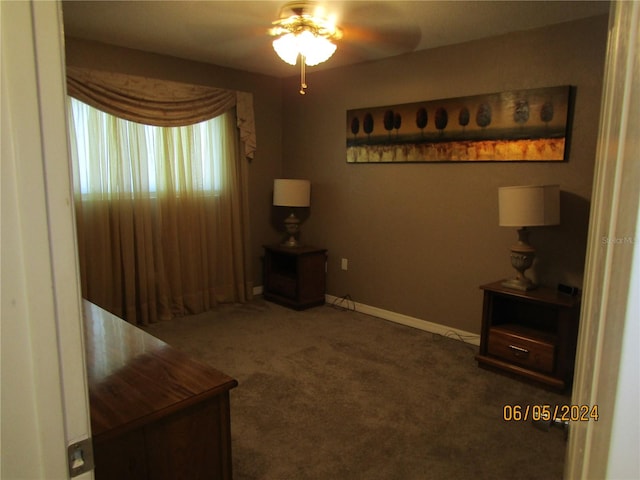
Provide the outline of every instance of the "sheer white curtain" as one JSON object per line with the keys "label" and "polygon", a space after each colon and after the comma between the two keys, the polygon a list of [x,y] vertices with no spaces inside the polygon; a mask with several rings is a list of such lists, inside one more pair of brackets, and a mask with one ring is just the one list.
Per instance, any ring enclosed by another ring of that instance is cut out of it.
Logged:
{"label": "sheer white curtain", "polygon": [[205,311],[219,302],[245,301],[251,294],[246,254],[248,236],[246,190],[242,185],[247,163],[240,153],[234,109],[209,120],[184,127],[154,127],[120,119],[69,97],[69,124],[74,177],[75,199],[83,296],[132,323],[145,324],[170,317]]}

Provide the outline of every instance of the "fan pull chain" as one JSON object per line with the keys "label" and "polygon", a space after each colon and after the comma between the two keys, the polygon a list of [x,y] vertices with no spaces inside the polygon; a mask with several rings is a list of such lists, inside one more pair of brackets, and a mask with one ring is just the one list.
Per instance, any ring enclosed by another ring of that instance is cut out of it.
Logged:
{"label": "fan pull chain", "polygon": [[301,70],[301,80],[300,89],[299,93],[302,95],[306,95],[305,89],[307,88],[306,79],[306,69],[305,67],[306,63],[306,59],[304,55],[300,54]]}

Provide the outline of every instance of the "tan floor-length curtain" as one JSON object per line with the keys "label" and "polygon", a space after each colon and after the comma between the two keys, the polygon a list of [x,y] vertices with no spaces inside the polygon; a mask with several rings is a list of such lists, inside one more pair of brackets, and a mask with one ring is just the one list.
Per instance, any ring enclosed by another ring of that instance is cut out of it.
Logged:
{"label": "tan floor-length curtain", "polygon": [[[238,126],[237,105],[227,108],[214,119],[181,127],[159,127],[151,130],[139,123],[124,120],[70,100],[69,109],[79,251],[83,294],[86,298],[133,323],[142,325],[164,319],[208,310],[218,303],[244,301],[251,297],[252,288],[248,253],[247,152],[256,146]],[[215,168],[203,159],[211,155],[222,156]],[[81,124],[90,129],[89,142],[82,140],[87,133],[76,131]],[[81,157],[85,159],[83,167],[78,164]]]}

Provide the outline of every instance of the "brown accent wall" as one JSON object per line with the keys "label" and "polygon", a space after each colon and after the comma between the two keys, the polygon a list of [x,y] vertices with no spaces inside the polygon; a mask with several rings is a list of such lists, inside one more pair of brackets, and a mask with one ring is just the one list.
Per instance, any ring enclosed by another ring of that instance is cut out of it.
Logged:
{"label": "brown accent wall", "polygon": [[[302,227],[304,242],[329,249],[327,292],[338,297],[348,294],[358,302],[471,332],[479,333],[482,297],[478,285],[510,276],[509,246],[516,240],[516,229],[498,227],[497,191],[500,186],[525,184],[558,183],[561,189],[561,226],[535,229],[530,238],[540,257],[531,276],[554,288],[558,282],[582,286],[593,172],[598,128],[608,20],[605,16],[410,54],[381,61],[313,73],[312,67],[307,74],[308,94],[299,96],[297,76],[283,82],[283,152],[284,172],[288,177],[312,180],[312,203],[310,215]],[[350,109],[566,84],[575,86],[576,93],[569,161],[561,163],[346,164],[345,151],[346,110]],[[341,271],[341,258],[348,258],[348,271]]]}
{"label": "brown accent wall", "polygon": [[149,77],[200,84],[251,92],[253,93],[257,135],[257,151],[249,166],[249,192],[252,245],[252,264],[254,285],[262,285],[262,243],[277,240],[278,236],[270,224],[273,179],[282,176],[282,126],[281,79],[239,71],[209,64],[191,61],[169,56],[150,53],[71,38],[66,38],[66,65],[90,67],[107,71],[122,72]]}

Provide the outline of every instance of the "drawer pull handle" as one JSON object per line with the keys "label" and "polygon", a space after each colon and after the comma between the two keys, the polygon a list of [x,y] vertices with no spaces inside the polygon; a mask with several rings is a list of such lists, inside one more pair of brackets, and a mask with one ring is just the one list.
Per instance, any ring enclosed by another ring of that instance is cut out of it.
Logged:
{"label": "drawer pull handle", "polygon": [[529,353],[530,352],[526,349],[515,345],[509,345],[509,348],[513,351],[514,355],[515,356],[519,358],[524,358],[528,357]]}

